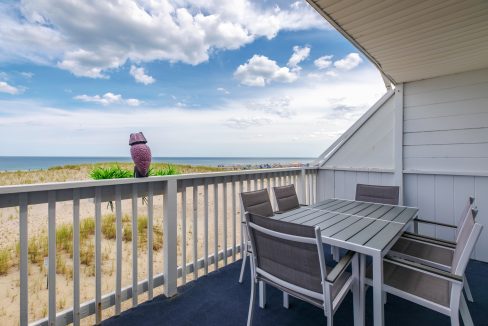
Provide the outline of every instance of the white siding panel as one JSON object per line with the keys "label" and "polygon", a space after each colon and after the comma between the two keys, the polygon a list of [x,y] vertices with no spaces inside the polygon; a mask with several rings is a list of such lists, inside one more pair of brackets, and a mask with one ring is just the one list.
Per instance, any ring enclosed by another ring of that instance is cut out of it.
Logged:
{"label": "white siding panel", "polygon": [[320,169],[319,174],[323,174],[325,177],[325,181],[324,179],[325,185],[325,198],[323,199],[334,198],[335,196],[335,178],[334,171],[326,170],[321,170]]}
{"label": "white siding panel", "polygon": [[[417,203],[419,210],[419,214],[422,218],[431,220],[435,220],[436,213],[435,208],[435,201],[436,197],[435,192],[435,176],[431,175],[418,175],[417,192],[418,190],[417,198],[418,202]],[[427,235],[431,236],[435,236],[435,228],[431,226],[421,225],[419,227],[419,231]]]}
{"label": "white siding panel", "polygon": [[418,191],[417,181],[418,176],[413,174],[411,175],[404,175],[404,203],[406,206],[417,207],[418,205],[418,197],[417,199]]}
{"label": "white siding panel", "polygon": [[477,129],[470,129],[450,130],[430,132],[424,132],[404,133],[404,145],[426,145],[457,144],[461,144],[484,143],[488,142],[488,128],[481,128]]}
{"label": "white siding panel", "polygon": [[451,116],[458,116],[462,114],[473,114],[486,112],[488,105],[488,98],[477,98],[463,101],[457,101],[445,103],[432,104],[428,105],[411,107],[406,107],[404,111],[404,119],[407,120]]}
{"label": "white siding panel", "polygon": [[353,171],[349,171],[345,172],[345,198],[348,199],[354,199],[355,197],[356,188],[357,180],[357,172]]}
{"label": "white siding panel", "polygon": [[406,96],[414,95],[422,93],[428,93],[443,89],[449,89],[483,83],[488,83],[488,69],[479,69],[461,73],[448,75],[441,77],[421,80],[407,84],[404,90],[405,97]]}
{"label": "white siding panel", "polygon": [[464,158],[488,158],[488,143],[479,143],[477,144],[454,144],[432,145],[406,146],[404,148],[404,157],[409,158]]}
{"label": "white siding panel", "polygon": [[[457,225],[461,217],[461,213],[467,201],[469,196],[475,196],[475,204],[479,210],[476,220],[487,228],[488,226],[488,177],[457,176],[441,175],[428,175],[406,174],[404,177],[404,183],[405,205],[419,208],[419,217],[425,219]],[[483,230],[475,250],[473,257],[478,260],[488,262],[488,232]],[[454,233],[439,227],[436,229],[424,226],[419,228],[420,232],[429,235],[453,239]]]}
{"label": "white siding panel", "polygon": [[369,175],[369,184],[376,185],[381,185],[381,173],[374,172],[370,172]]}
{"label": "white siding panel", "polygon": [[394,175],[393,173],[381,173],[381,184],[384,185],[394,185],[395,182]]}
{"label": "white siding panel", "polygon": [[[438,222],[454,225],[454,201],[453,176],[440,175],[435,177],[435,211],[436,215],[435,220]],[[454,230],[441,227],[436,227],[436,237],[449,240],[454,240]]]}
{"label": "white siding panel", "polygon": [[[434,90],[428,93],[414,94],[405,97],[405,107],[409,107],[454,102],[458,102],[464,100],[469,100],[479,98],[486,98],[487,93],[484,93],[488,87],[488,83],[479,83],[481,84],[476,84],[454,88],[446,89]],[[443,77],[439,77],[438,79]]]}
{"label": "white siding panel", "polygon": [[334,180],[335,189],[335,193],[334,197],[337,198],[345,198],[345,172],[343,171],[335,171]]}
{"label": "white siding panel", "polygon": [[488,172],[488,158],[475,158],[477,159],[469,158],[404,158],[404,169],[409,170],[419,170],[430,171],[449,172],[458,171],[462,172],[484,173]]}
{"label": "white siding panel", "polygon": [[368,184],[369,182],[369,177],[368,172],[357,172],[357,178],[356,176],[357,183],[362,184]]}
{"label": "white siding panel", "polygon": [[363,126],[345,142],[337,152],[325,163],[324,167],[331,168],[378,168],[389,169],[393,168],[393,133],[394,105],[393,96],[383,104],[369,120],[365,122]]}
{"label": "white siding panel", "polygon": [[365,184],[388,185],[393,185],[394,177],[393,172],[375,172],[353,171],[330,170],[321,169],[318,173],[318,196],[319,200],[324,200],[330,198],[334,198],[355,199],[356,185],[359,183]]}
{"label": "white siding panel", "polygon": [[404,123],[404,132],[411,132],[434,131],[444,130],[461,129],[484,128],[488,128],[488,106],[486,112],[482,113],[467,115],[450,116],[434,118],[407,120]]}
{"label": "white siding panel", "polygon": [[476,205],[478,208],[479,212],[476,218],[477,222],[478,222],[485,226],[479,238],[475,252],[475,258],[483,261],[488,262],[488,221],[488,177],[475,177],[475,189]]}
{"label": "white siding panel", "polygon": [[467,175],[488,173],[488,68],[478,71],[468,72],[408,83],[404,85],[405,92],[404,137],[404,169],[416,171],[432,171],[460,173]]}
{"label": "white siding panel", "polygon": [[461,215],[470,196],[474,196],[475,190],[475,177],[467,176],[458,176],[454,178],[454,221],[457,226],[459,222],[463,216]]}

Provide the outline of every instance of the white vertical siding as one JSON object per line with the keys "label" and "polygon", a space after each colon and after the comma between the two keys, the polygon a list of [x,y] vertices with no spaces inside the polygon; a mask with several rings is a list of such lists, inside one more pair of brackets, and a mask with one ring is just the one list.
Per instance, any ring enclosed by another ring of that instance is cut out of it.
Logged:
{"label": "white vertical siding", "polygon": [[472,173],[476,174],[488,172],[488,69],[475,71],[408,83],[404,85],[404,170],[413,170]]}
{"label": "white vertical siding", "polygon": [[318,173],[317,192],[318,200],[324,200],[330,198],[353,199],[355,198],[356,186],[358,183],[382,185],[393,185],[393,172],[377,172],[355,171],[332,170],[326,169],[321,169]]}
{"label": "white vertical siding", "polygon": [[[488,228],[488,177],[413,174],[404,174],[405,205],[418,207],[421,218],[449,224],[456,224],[461,217],[461,213],[470,195],[475,197],[475,205],[479,208],[479,213],[476,220]],[[484,261],[488,261],[488,231],[484,230],[481,234],[473,258]],[[454,232],[447,230],[442,227],[428,227],[424,226],[418,229],[423,233],[428,235],[440,237],[450,240],[454,240]]]}

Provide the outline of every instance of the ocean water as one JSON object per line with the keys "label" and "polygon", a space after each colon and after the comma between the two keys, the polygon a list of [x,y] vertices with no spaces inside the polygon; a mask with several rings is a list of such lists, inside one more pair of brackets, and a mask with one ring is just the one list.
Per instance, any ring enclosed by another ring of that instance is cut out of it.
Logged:
{"label": "ocean water", "polygon": [[[35,170],[42,169],[46,169],[50,167],[77,164],[82,164],[108,162],[132,162],[131,157],[44,157],[22,156],[0,156],[0,171]],[[314,160],[314,158],[280,157],[271,157],[267,158],[263,157],[153,157],[152,162],[163,162],[177,164],[204,165],[205,166],[255,166],[264,165],[262,166],[277,164],[285,165],[294,164],[306,164]]]}

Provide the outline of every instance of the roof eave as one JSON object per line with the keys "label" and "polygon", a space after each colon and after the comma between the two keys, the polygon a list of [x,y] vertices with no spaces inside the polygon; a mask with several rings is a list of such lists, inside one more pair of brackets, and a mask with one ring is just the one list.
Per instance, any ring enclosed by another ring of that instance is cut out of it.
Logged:
{"label": "roof eave", "polygon": [[329,15],[321,8],[317,4],[314,0],[305,0],[323,17],[340,33],[356,47],[363,55],[367,57],[369,61],[373,63],[380,71],[384,77],[385,77],[394,85],[398,84],[389,74],[384,71],[380,63],[367,51],[348,33]]}

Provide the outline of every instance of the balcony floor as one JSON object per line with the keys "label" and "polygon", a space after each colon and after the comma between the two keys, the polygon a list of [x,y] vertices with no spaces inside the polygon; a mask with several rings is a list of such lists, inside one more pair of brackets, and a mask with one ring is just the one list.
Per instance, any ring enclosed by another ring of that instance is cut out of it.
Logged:
{"label": "balcony floor", "polygon": [[[245,325],[247,316],[250,291],[250,274],[248,269],[243,285],[237,282],[241,265],[239,261],[179,288],[179,294],[173,298],[169,299],[161,295],[121,314],[104,321],[102,325],[170,325],[174,326],[181,325]],[[290,310],[282,308],[282,297],[280,292],[268,286],[267,297],[267,307],[263,310],[256,306],[254,321],[254,325],[324,325],[326,320],[321,309],[290,297]],[[399,298],[389,295],[385,310],[386,325],[427,325],[431,326],[450,325],[450,321],[448,317]],[[488,325],[488,285],[486,281],[488,276],[488,264],[472,260],[467,267],[467,275],[475,301],[474,303],[468,303],[471,315],[475,325]],[[335,315],[334,325],[353,325],[352,310],[352,297],[350,293]],[[372,325],[372,291],[368,291],[366,305],[366,325]]]}

